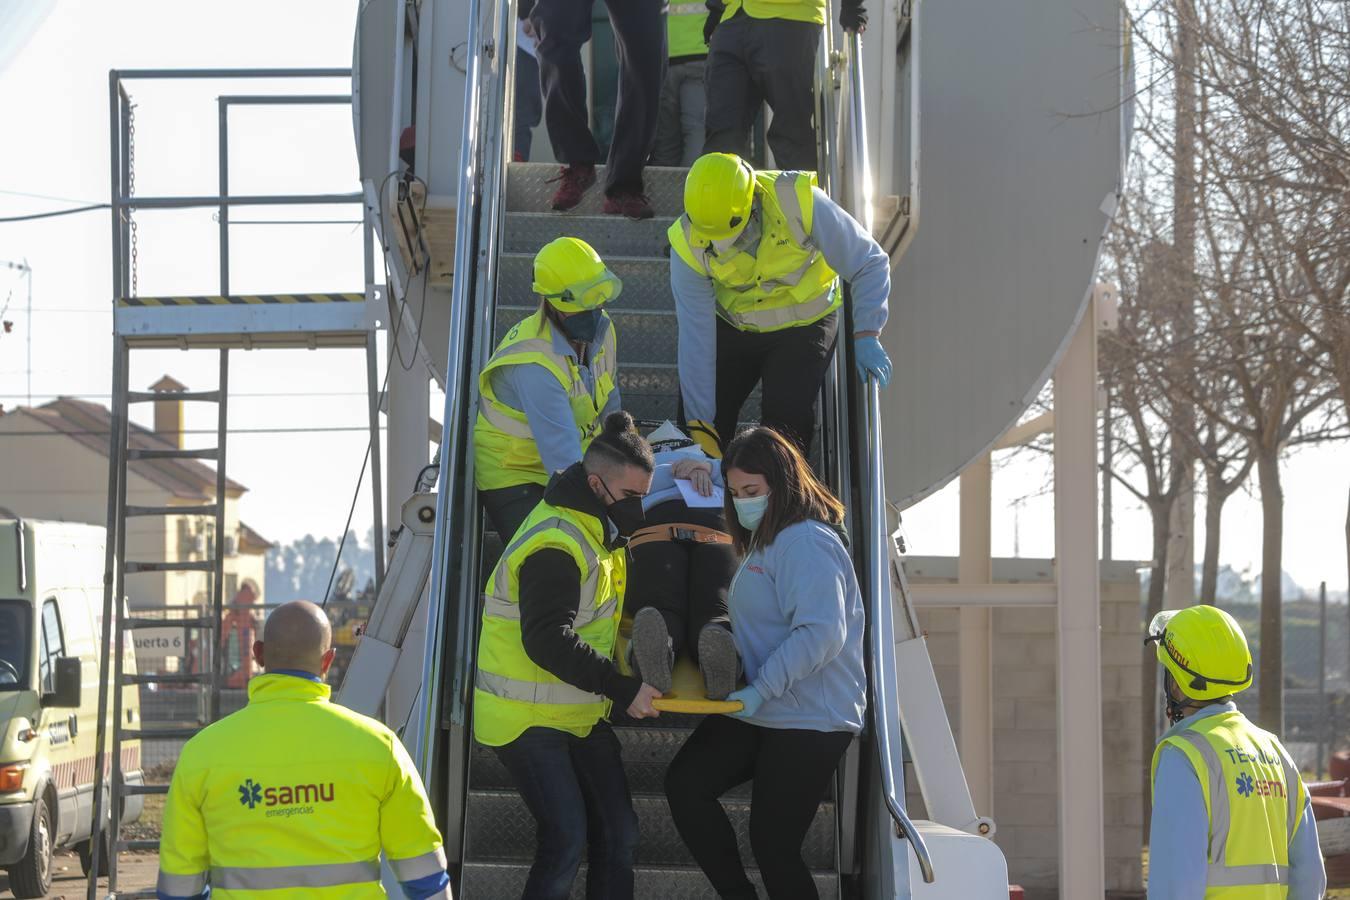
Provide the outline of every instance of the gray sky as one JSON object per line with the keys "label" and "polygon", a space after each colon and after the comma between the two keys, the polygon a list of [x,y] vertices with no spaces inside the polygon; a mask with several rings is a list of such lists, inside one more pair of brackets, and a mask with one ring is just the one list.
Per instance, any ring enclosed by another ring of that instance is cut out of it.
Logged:
{"label": "gray sky", "polygon": [[[327,0],[105,3],[75,0],[24,6],[15,0],[0,1],[0,76],[5,138],[0,144],[0,217],[59,208],[63,203],[22,193],[103,203],[108,197],[107,73],[110,68],[305,66],[346,67],[350,62],[356,3]],[[364,363],[357,351],[232,353],[230,475],[252,488],[242,505],[245,519],[269,538],[286,542],[302,535],[338,536],[367,441],[362,431],[285,434],[246,433],[256,428],[364,428]],[[0,337],[0,400],[8,409],[25,401],[24,286],[3,269],[3,260],[28,260],[34,269],[33,386],[36,403],[64,393],[106,401],[110,378],[109,214],[100,212],[22,224],[0,224],[0,307],[14,287],[9,313],[16,331]],[[339,107],[307,111],[272,109],[235,111],[231,120],[231,188],[240,192],[355,191],[355,160],[349,113]],[[137,189],[140,194],[216,192],[216,95],[220,93],[275,92],[279,87],[236,82],[180,87],[142,83],[129,86],[137,109]],[[307,227],[241,226],[232,229],[232,287],[239,292],[361,289],[360,234],[352,224]],[[1344,519],[1350,480],[1350,449],[1343,445],[1298,451],[1286,464],[1286,569],[1305,587],[1327,578],[1333,589],[1345,589]],[[213,294],[217,288],[216,227],[210,210],[139,214],[139,293]],[[1024,459],[996,469],[994,492],[994,552],[1011,556],[1016,529],[1024,557],[1053,554],[1053,510],[1048,496],[1013,504],[1045,482],[1048,472],[1043,460]],[[956,487],[952,486],[905,514],[911,553],[950,554],[957,550]],[[131,385],[142,389],[167,372],[195,389],[215,385],[216,358],[211,352],[144,351],[133,355]],[[1260,510],[1256,497],[1239,493],[1226,505],[1223,561],[1242,571],[1259,566]],[[1116,557],[1146,559],[1149,553],[1148,516],[1118,489]],[[355,219],[357,208],[331,207],[262,211],[250,216]],[[214,429],[214,410],[189,404],[187,428]],[[349,85],[334,82],[285,85],[286,91],[346,93]],[[362,533],[369,527],[369,502],[362,499],[353,525]],[[30,39],[16,50],[17,23],[34,28]],[[192,438],[207,446],[210,434]]]}

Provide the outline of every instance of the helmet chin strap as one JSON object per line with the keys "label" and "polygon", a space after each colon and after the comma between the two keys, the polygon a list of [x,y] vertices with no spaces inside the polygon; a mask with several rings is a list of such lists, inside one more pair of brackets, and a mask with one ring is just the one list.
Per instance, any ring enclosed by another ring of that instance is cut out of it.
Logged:
{"label": "helmet chin strap", "polygon": [[1163,690],[1166,707],[1166,716],[1170,724],[1174,725],[1191,714],[1212,705],[1229,702],[1232,698],[1232,694],[1211,700],[1199,700],[1184,696],[1180,701],[1174,698],[1171,685],[1175,683],[1170,671],[1164,670]]}

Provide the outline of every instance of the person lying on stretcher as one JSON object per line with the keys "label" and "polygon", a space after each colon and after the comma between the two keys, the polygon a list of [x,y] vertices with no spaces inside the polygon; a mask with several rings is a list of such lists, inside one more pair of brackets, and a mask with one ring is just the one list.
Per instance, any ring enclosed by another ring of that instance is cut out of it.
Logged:
{"label": "person lying on stretcher", "polygon": [[644,501],[646,527],[636,532],[629,541],[629,581],[625,601],[634,614],[630,649],[632,666],[644,681],[666,694],[671,690],[674,660],[685,651],[703,672],[708,700],[722,700],[735,689],[739,671],[739,660],[729,627],[727,596],[738,562],[724,519],[721,468],[676,426],[667,421],[648,436],[657,463],[650,490]]}

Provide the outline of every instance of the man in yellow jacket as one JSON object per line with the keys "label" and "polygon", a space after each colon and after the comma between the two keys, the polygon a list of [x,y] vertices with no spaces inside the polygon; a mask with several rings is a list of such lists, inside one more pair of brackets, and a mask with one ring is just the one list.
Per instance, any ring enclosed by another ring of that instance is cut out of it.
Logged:
{"label": "man in yellow jacket", "polygon": [[1148,897],[1152,900],[1315,900],[1323,896],[1326,878],[1308,792],[1287,752],[1275,736],[1253,725],[1237,708],[1232,697],[1252,685],[1252,658],[1244,635],[1233,617],[1214,606],[1202,605],[1159,613],[1150,624],[1148,641],[1157,643],[1157,655],[1165,670],[1164,697],[1171,726],[1163,735],[1153,757],[1153,805],[1151,822]]}
{"label": "man in yellow jacket", "polygon": [[332,662],[331,630],[324,611],[308,601],[295,601],[277,608],[266,621],[263,640],[254,644],[253,654],[266,673],[249,682],[249,705],[205,729],[185,744],[175,769],[164,812],[157,891],[159,898],[238,897],[382,897],[380,856],[383,851],[407,898],[451,898],[442,841],[420,779],[399,738],[381,723],[329,702],[330,689],[322,680]]}

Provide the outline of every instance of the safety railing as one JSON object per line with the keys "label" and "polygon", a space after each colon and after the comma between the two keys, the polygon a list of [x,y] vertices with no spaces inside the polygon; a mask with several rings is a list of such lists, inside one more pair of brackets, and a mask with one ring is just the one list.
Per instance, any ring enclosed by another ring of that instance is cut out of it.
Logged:
{"label": "safety railing", "polygon": [[[884,479],[879,382],[870,375],[862,385],[861,422],[865,436],[863,498],[866,504],[865,527],[866,595],[869,606],[873,725],[884,801],[898,833],[911,843],[925,883],[934,883],[935,876],[930,856],[922,837],[904,810],[897,765],[902,749],[894,660],[895,636],[889,565],[889,534]],[[871,232],[873,188],[868,149],[865,98],[860,34],[846,31],[844,100],[839,107],[839,144],[846,148],[842,179],[851,213]]]}

